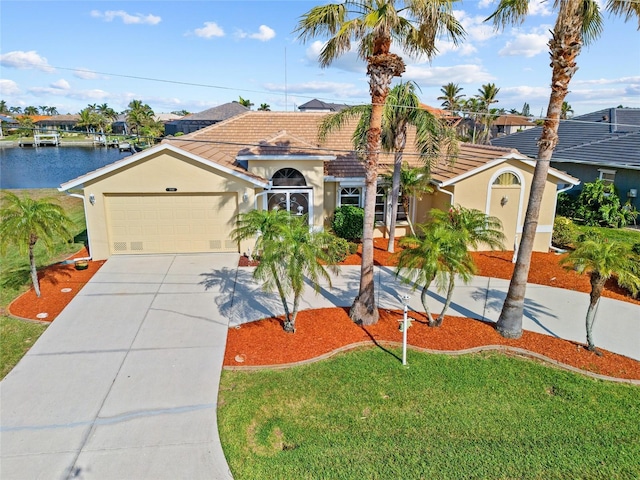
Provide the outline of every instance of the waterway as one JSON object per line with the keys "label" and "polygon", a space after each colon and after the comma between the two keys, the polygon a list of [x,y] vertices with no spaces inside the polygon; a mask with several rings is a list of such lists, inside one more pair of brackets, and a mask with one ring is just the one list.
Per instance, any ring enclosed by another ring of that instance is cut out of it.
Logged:
{"label": "waterway", "polygon": [[56,188],[64,183],[130,155],[130,152],[121,152],[116,148],[74,147],[70,146],[52,147],[4,147],[0,148],[0,189],[47,188]]}

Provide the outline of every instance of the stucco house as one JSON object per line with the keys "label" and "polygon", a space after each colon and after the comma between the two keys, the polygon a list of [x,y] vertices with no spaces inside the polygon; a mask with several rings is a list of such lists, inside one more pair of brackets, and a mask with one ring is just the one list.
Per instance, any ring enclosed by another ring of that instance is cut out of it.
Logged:
{"label": "stucco house", "polygon": [[[352,128],[344,128],[322,143],[317,140],[318,126],[327,113],[249,111],[188,135],[166,140],[151,148],[62,184],[60,191],[83,191],[90,251],[94,259],[103,259],[115,254],[130,254],[192,252],[248,252],[252,242],[234,243],[230,237],[237,215],[255,208],[285,208],[294,213],[308,215],[311,228],[326,228],[336,207],[345,204],[363,205],[364,170],[351,145]],[[500,218],[503,222],[509,247],[515,245],[521,230],[535,162],[512,149],[466,144],[461,144],[453,165],[441,158],[431,170],[435,193],[412,199],[408,214],[414,222],[426,222],[431,207],[445,209],[454,204],[475,208]],[[537,251],[547,251],[550,244],[556,200],[557,183],[577,185],[577,179],[551,168],[547,181],[535,246]],[[384,219],[389,200],[382,185],[377,200],[377,235],[385,235]],[[409,138],[405,159],[416,166],[420,161]],[[380,172],[392,169],[393,155],[381,155]],[[397,234],[406,233],[407,226],[400,221]]]}
{"label": "stucco house", "polygon": [[[551,166],[562,170],[579,179],[584,184],[600,179],[614,184],[623,203],[628,201],[640,210],[640,108],[610,108],[574,117],[565,121],[561,121],[558,132],[559,140],[551,159]],[[538,149],[537,143],[542,131],[542,126],[492,140],[492,145],[513,148],[533,158],[537,157]],[[579,187],[569,192],[576,195],[581,191]]]}

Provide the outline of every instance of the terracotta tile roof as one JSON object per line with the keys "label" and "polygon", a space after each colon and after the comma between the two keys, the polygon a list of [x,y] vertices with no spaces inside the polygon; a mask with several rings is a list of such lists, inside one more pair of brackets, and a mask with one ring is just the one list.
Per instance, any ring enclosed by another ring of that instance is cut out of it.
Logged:
{"label": "terracotta tile roof", "polygon": [[530,126],[534,127],[537,125],[527,117],[519,115],[511,114],[506,114],[500,116],[494,120],[493,124],[497,126]]}
{"label": "terracotta tile roof", "polygon": [[[237,155],[284,154],[335,155],[335,159],[325,162],[325,174],[339,178],[356,177],[364,177],[364,167],[353,151],[351,137],[355,123],[346,126],[330,135],[323,144],[319,141],[317,132],[321,121],[328,114],[321,112],[276,112],[250,111],[192,133],[163,141],[176,147],[243,173],[248,174],[245,168],[236,161]],[[460,144],[458,154],[450,166],[451,159],[440,158],[432,168],[432,178],[439,182],[444,182],[517,150],[483,145]],[[403,160],[413,166],[425,165],[413,148],[415,132],[409,131]],[[380,172],[386,172],[393,168],[393,154],[381,154],[379,162]]]}

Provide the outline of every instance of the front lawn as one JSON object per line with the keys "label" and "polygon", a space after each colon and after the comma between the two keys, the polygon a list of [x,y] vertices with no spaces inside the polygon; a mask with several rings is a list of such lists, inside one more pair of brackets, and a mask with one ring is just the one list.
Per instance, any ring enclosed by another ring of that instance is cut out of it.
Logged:
{"label": "front lawn", "polygon": [[220,389],[218,418],[221,441],[235,479],[320,479],[517,478],[521,479],[584,478],[638,478],[640,462],[640,387],[594,380],[531,362],[498,354],[453,357],[409,352],[409,367],[403,367],[395,356],[379,348],[369,348],[347,353],[322,362],[284,370],[252,372],[223,371]]}
{"label": "front lawn", "polygon": [[[38,267],[45,266],[65,258],[81,249],[84,245],[86,234],[83,203],[80,199],[68,196],[53,189],[35,189],[31,190],[12,190],[17,196],[28,195],[33,198],[53,197],[57,199],[76,226],[74,232],[77,236],[70,242],[65,239],[58,239],[50,253],[41,245],[36,244],[36,261]],[[29,349],[47,326],[13,319],[0,314],[0,379],[4,377],[15,365]],[[4,311],[11,301],[31,286],[28,256],[20,253],[18,248],[12,245],[0,257],[0,312]]]}

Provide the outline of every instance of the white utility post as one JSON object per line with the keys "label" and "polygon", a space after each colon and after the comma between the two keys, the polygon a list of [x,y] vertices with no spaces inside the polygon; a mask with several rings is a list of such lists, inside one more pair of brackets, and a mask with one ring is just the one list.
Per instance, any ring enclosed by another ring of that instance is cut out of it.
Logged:
{"label": "white utility post", "polygon": [[407,353],[407,332],[409,327],[408,314],[408,304],[409,296],[405,294],[402,297],[404,305],[404,312],[402,328],[403,334],[403,340],[402,361],[402,365],[406,365],[407,363],[406,357]]}

